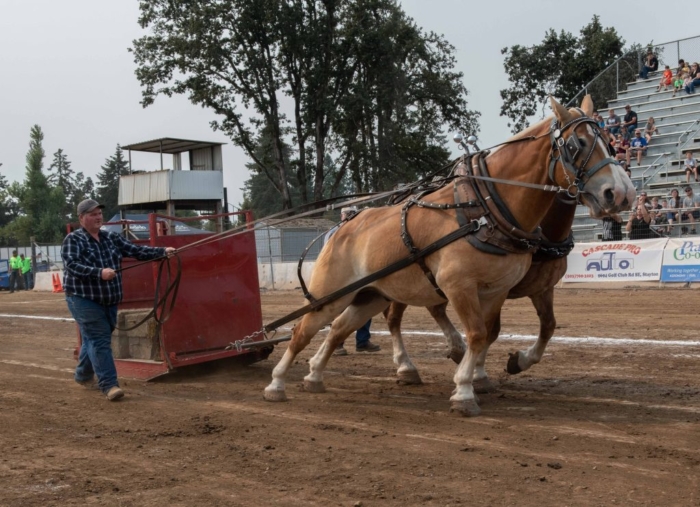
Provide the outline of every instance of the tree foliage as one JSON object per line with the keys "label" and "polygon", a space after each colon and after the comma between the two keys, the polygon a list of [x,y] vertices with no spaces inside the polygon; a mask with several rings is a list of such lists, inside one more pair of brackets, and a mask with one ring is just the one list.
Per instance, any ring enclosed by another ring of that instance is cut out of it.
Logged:
{"label": "tree foliage", "polygon": [[[212,109],[220,118],[212,124],[244,149],[255,165],[255,171],[264,176],[277,193],[283,209],[337,192],[349,173],[357,189],[377,190],[414,177],[445,162],[448,154],[440,133],[444,125],[475,133],[478,114],[467,109],[466,96],[460,73],[454,72],[454,48],[437,34],[426,34],[402,11],[396,0],[223,0],[216,2],[201,0],[143,0],[141,6],[140,25],[151,33],[133,42],[136,74],[142,86],[142,104],[147,107],[160,95],[184,94],[194,103]],[[264,129],[269,140],[269,150],[262,156],[257,143]],[[298,200],[293,196],[292,187],[298,191]]]}
{"label": "tree foliage", "polygon": [[35,237],[38,242],[51,242],[60,241],[63,235],[66,220],[64,212],[65,206],[65,199],[62,189],[58,187],[52,187],[43,171],[43,160],[45,156],[43,145],[44,133],[39,125],[34,125],[30,131],[30,139],[29,148],[26,157],[25,181],[21,184],[16,182],[6,188],[9,196],[16,205],[16,216],[2,228],[2,236],[7,243],[18,242],[28,244],[31,237]]}
{"label": "tree foliage", "polygon": [[124,157],[123,150],[117,144],[115,152],[112,156],[106,159],[105,164],[101,167],[101,171],[97,176],[97,180],[98,184],[96,192],[97,201],[104,205],[104,216],[109,219],[119,212],[118,201],[119,177],[129,174],[129,167],[128,162]]}
{"label": "tree foliage", "polygon": [[[541,43],[530,47],[515,45],[500,51],[505,55],[504,66],[511,85],[500,92],[503,100],[501,115],[509,118],[513,134],[529,126],[528,118],[535,116],[544,111],[548,95],[552,95],[565,104],[599,73],[605,69],[623,54],[625,41],[612,27],[604,28],[596,14],[589,24],[582,28],[578,37],[566,31],[557,32],[550,28]],[[595,104],[604,104],[615,96],[617,91],[615,87],[594,87],[590,91]],[[631,67],[625,65],[622,70],[626,73],[621,79],[628,77]]]}

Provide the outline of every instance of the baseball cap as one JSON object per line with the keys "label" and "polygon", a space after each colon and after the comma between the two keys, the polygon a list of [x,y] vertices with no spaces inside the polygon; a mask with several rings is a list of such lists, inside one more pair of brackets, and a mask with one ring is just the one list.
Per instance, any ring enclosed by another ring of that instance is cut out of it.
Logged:
{"label": "baseball cap", "polygon": [[92,199],[85,199],[79,203],[77,207],[77,211],[78,215],[82,215],[82,214],[90,212],[97,208],[105,209],[105,206]]}

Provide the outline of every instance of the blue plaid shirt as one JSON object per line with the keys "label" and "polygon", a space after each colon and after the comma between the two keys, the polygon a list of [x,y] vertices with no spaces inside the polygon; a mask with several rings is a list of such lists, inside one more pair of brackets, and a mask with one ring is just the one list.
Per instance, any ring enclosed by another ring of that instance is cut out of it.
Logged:
{"label": "blue plaid shirt", "polygon": [[131,257],[140,260],[148,260],[165,256],[165,248],[135,245],[119,234],[100,230],[98,234],[101,241],[96,241],[85,229],[81,228],[69,234],[63,241],[61,253],[64,265],[63,287],[66,294],[82,297],[106,306],[114,305],[120,302],[122,298],[122,277],[119,271],[114,279],[107,281],[101,279],[101,272],[103,268],[120,269],[122,257]]}

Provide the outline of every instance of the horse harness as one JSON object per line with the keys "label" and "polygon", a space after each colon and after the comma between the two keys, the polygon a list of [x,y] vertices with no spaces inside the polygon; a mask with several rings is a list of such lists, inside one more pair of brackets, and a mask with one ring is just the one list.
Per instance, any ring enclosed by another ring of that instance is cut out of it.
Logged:
{"label": "horse harness", "polygon": [[[407,212],[412,206],[442,210],[455,209],[457,221],[461,228],[470,223],[482,224],[464,236],[468,242],[482,252],[498,255],[533,253],[533,262],[543,262],[568,256],[574,245],[572,232],[563,242],[552,242],[543,236],[539,227],[533,233],[523,230],[499,196],[493,183],[500,181],[490,177],[486,162],[489,151],[481,151],[476,153],[467,153],[456,162],[452,170],[458,177],[453,180],[454,204],[439,204],[423,201],[423,197],[437,188],[424,191],[407,199],[401,210],[401,238],[412,256],[418,251],[407,228]],[[557,162],[561,163],[569,186],[565,189],[568,197],[577,200],[591,176],[607,165],[618,162],[611,158],[605,158],[586,171],[600,134],[598,125],[579,110],[581,116],[570,121],[561,127],[555,117],[550,128],[551,150],[549,172],[550,180],[554,182],[554,174]],[[583,155],[583,148],[576,132],[577,126],[591,123],[594,133],[594,139],[582,163],[577,168],[576,163]],[[438,295],[443,299],[447,299],[437,283],[434,275],[425,262],[424,256],[415,260]],[[570,127],[572,131],[567,139],[561,134]],[[574,176],[574,182],[570,179],[568,173]]]}

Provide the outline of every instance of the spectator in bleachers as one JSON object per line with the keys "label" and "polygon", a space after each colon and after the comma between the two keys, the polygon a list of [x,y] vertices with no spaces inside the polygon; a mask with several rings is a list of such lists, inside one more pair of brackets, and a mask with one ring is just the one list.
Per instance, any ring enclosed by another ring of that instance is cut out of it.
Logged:
{"label": "spectator in bleachers", "polygon": [[696,235],[695,222],[696,220],[700,219],[700,196],[695,195],[691,187],[687,186],[685,189],[685,195],[682,206],[684,210],[681,213],[681,222],[687,219],[691,224],[691,233]]}
{"label": "spectator in bleachers", "polygon": [[659,131],[658,128],[655,124],[655,120],[653,117],[649,117],[646,125],[644,131],[644,135],[648,143],[650,142],[653,134],[659,135]]}
{"label": "spectator in bleachers", "polygon": [[678,63],[677,72],[675,77],[674,86],[674,91],[671,97],[675,97],[676,93],[682,89],[685,85],[685,80],[688,78],[690,70],[684,60],[680,59]]}
{"label": "spectator in bleachers", "polygon": [[629,141],[622,136],[622,134],[617,134],[615,144],[615,156],[616,160],[620,161],[624,161],[628,168],[627,161],[628,157],[627,153],[629,148]]}
{"label": "spectator in bleachers", "polygon": [[606,123],[604,118],[596,111],[594,111],[593,116],[592,116],[594,120],[600,128],[605,128]]}
{"label": "spectator in bleachers", "polygon": [[679,192],[676,188],[671,190],[671,196],[667,208],[674,211],[667,211],[667,220],[669,224],[669,233],[672,232],[674,220],[679,220],[679,210],[682,206],[682,201],[679,196]]}
{"label": "spectator in bleachers", "polygon": [[638,185],[639,183],[633,180],[632,181],[632,176],[631,169],[625,166],[626,161],[625,160],[621,161],[621,165],[623,165],[623,167],[627,175],[630,179],[635,189],[638,189]]}
{"label": "spectator in bleachers", "polygon": [[620,127],[621,121],[619,117],[615,113],[614,109],[609,109],[609,115],[606,119],[606,125],[610,133],[615,137],[620,131]]}
{"label": "spectator in bleachers", "polygon": [[693,156],[693,152],[688,151],[684,160],[684,166],[686,174],[686,184],[690,183],[690,176],[693,172],[695,181],[698,182],[698,174],[697,163]]}
{"label": "spectator in bleachers", "polygon": [[642,193],[638,198],[636,207],[626,225],[626,229],[629,234],[629,240],[647,239],[653,236],[650,227],[651,217],[646,205],[646,194]]}
{"label": "spectator in bleachers", "polygon": [[637,127],[638,121],[637,113],[631,109],[631,105],[627,104],[625,107],[626,113],[624,117],[621,125],[621,129],[623,134],[626,139],[629,139],[633,134]]}
{"label": "spectator in bleachers", "polygon": [[663,209],[663,207],[659,202],[658,197],[653,197],[651,203],[650,213],[651,219],[650,226],[652,230],[658,235],[664,235],[667,231],[667,227],[668,221],[665,212],[659,211]]}
{"label": "spectator in bleachers", "polygon": [[662,86],[664,87],[664,91],[667,91],[669,86],[673,86],[673,74],[669,66],[666,65],[661,79],[657,87],[656,91],[659,92]]}
{"label": "spectator in bleachers", "polygon": [[627,151],[627,165],[630,166],[631,156],[635,155],[637,162],[637,166],[640,166],[642,157],[646,153],[647,147],[647,142],[646,138],[641,136],[641,130],[637,129],[634,136],[629,143],[629,147]]}
{"label": "spectator in bleachers", "polygon": [[700,85],[700,65],[697,63],[693,63],[691,66],[689,75],[685,82],[686,82],[685,89],[686,93],[691,94],[695,92],[695,87]]}
{"label": "spectator in bleachers", "polygon": [[654,72],[658,70],[659,63],[656,56],[651,49],[649,49],[645,58],[644,63],[641,70],[639,75],[641,79],[647,79],[649,72]]}
{"label": "spectator in bleachers", "polygon": [[622,241],[622,225],[621,227],[622,218],[618,214],[614,214],[609,216],[606,216],[602,219],[603,225],[602,241]]}

